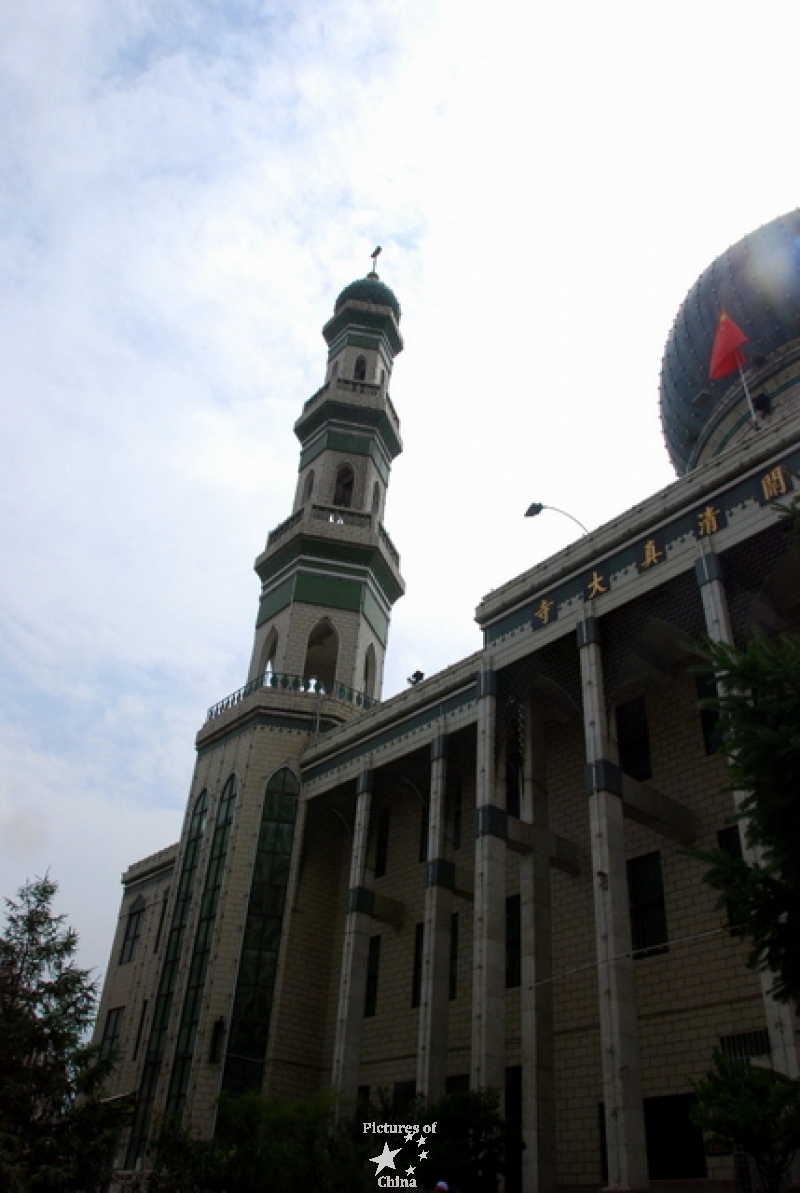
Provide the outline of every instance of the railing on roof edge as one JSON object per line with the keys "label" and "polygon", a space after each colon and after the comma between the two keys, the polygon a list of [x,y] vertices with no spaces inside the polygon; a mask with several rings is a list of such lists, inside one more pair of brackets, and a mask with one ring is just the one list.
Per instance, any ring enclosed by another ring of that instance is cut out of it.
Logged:
{"label": "railing on roof edge", "polygon": [[263,688],[272,688],[301,695],[326,696],[345,701],[365,710],[377,705],[379,701],[359,691],[339,682],[325,684],[315,678],[306,678],[296,675],[271,671],[250,682],[210,708],[207,714],[207,721],[215,718],[240,703],[255,692]]}

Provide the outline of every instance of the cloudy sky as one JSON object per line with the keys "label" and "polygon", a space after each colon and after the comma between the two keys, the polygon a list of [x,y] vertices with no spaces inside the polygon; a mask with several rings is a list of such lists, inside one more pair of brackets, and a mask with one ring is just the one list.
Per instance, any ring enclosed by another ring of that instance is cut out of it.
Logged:
{"label": "cloudy sky", "polygon": [[269,529],[289,514],[298,461],[292,422],[324,376],[321,331],[341,287],[368,271],[373,245],[382,243],[381,274],[401,298],[406,346],[392,380],[406,448],[394,467],[385,523],[400,551],[409,594],[395,607],[385,695],[401,689],[412,670],[435,671],[480,645],[472,611],[484,593],[569,543],[577,528],[554,512],[522,520],[531,500],[565,508],[594,528],[673,479],[660,434],[656,396],[662,347],[682,296],[713,257],[752,228],[797,205],[800,192],[796,66],[800,10],[795,2],[588,0],[160,0],[8,0],[0,5],[0,332],[4,383],[0,422],[0,602],[0,894],[48,868],[60,884],[59,904],[81,933],[83,963],[104,969],[125,865],[177,838],[193,764],[193,739],[208,706],[245,682],[259,585],[251,567]]}

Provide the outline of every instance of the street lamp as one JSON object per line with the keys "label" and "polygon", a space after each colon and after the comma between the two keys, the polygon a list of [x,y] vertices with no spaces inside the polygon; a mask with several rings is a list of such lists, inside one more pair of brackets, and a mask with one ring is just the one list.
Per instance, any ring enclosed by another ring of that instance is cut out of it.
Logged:
{"label": "street lamp", "polygon": [[561,514],[569,518],[578,525],[585,534],[589,533],[588,528],[573,515],[561,509],[540,503],[535,502],[530,505],[525,514],[526,517],[531,517],[539,515],[544,509],[552,510]]}

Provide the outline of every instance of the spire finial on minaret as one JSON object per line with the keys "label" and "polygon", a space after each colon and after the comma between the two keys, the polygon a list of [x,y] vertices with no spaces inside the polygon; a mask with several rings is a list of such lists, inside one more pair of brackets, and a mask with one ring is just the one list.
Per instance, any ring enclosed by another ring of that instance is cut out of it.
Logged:
{"label": "spire finial on minaret", "polygon": [[366,276],[377,279],[379,275],[377,273],[376,267],[377,263],[377,259],[383,248],[378,244],[371,255],[373,266],[371,272]]}

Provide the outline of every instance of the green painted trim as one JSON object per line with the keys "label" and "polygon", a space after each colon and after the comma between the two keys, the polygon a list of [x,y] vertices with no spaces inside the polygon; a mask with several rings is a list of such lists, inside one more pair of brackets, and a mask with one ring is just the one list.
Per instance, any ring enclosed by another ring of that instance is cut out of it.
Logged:
{"label": "green painted trim", "polygon": [[312,562],[316,560],[337,564],[348,563],[369,571],[389,607],[403,594],[404,588],[397,580],[387,564],[379,547],[362,545],[315,538],[307,534],[299,534],[291,539],[277,552],[259,565],[256,570],[262,582],[267,583],[269,579],[296,564],[302,559]]}
{"label": "green painted trim", "polygon": [[301,450],[298,472],[301,471],[309,465],[321,454],[328,448],[328,435],[326,434],[319,438],[309,447]]}
{"label": "green painted trim", "polygon": [[[206,744],[197,747],[198,759],[216,749],[224,747],[229,742],[246,733],[250,733],[260,727],[283,730],[305,734],[312,734],[317,727],[314,714],[307,716],[264,712],[260,712],[248,718],[244,724],[238,724]],[[341,726],[342,722],[329,718],[322,718],[319,727],[322,733]]]}
{"label": "green painted trim", "polygon": [[325,450],[337,451],[345,453],[366,456],[372,460],[383,483],[388,485],[391,462],[383,448],[381,441],[374,436],[366,437],[331,428],[309,447],[301,451],[299,466],[299,471],[303,471]]}
{"label": "green painted trim", "polygon": [[290,604],[292,600],[295,577],[290,577],[271,591],[262,596],[260,600],[256,623],[257,628],[284,608]]}
{"label": "green painted trim", "polygon": [[381,643],[385,648],[388,640],[389,616],[380,606],[374,595],[365,585],[362,594],[362,610],[365,618]]}
{"label": "green painted trim", "polygon": [[297,420],[294,431],[302,446],[316,433],[334,422],[353,424],[375,432],[380,435],[386,447],[387,454],[391,460],[399,455],[402,449],[402,445],[385,409],[357,406],[329,398],[327,398],[309,414]]}
{"label": "green painted trim", "polygon": [[322,329],[323,336],[329,346],[345,329],[358,328],[374,329],[382,334],[394,354],[399,354],[403,349],[403,341],[392,314],[384,314],[377,310],[353,310],[345,307],[330,320]]}
{"label": "green painted trim", "polygon": [[361,606],[361,592],[363,585],[355,581],[329,576],[300,573],[296,578],[294,596],[294,601],[358,612]]}

